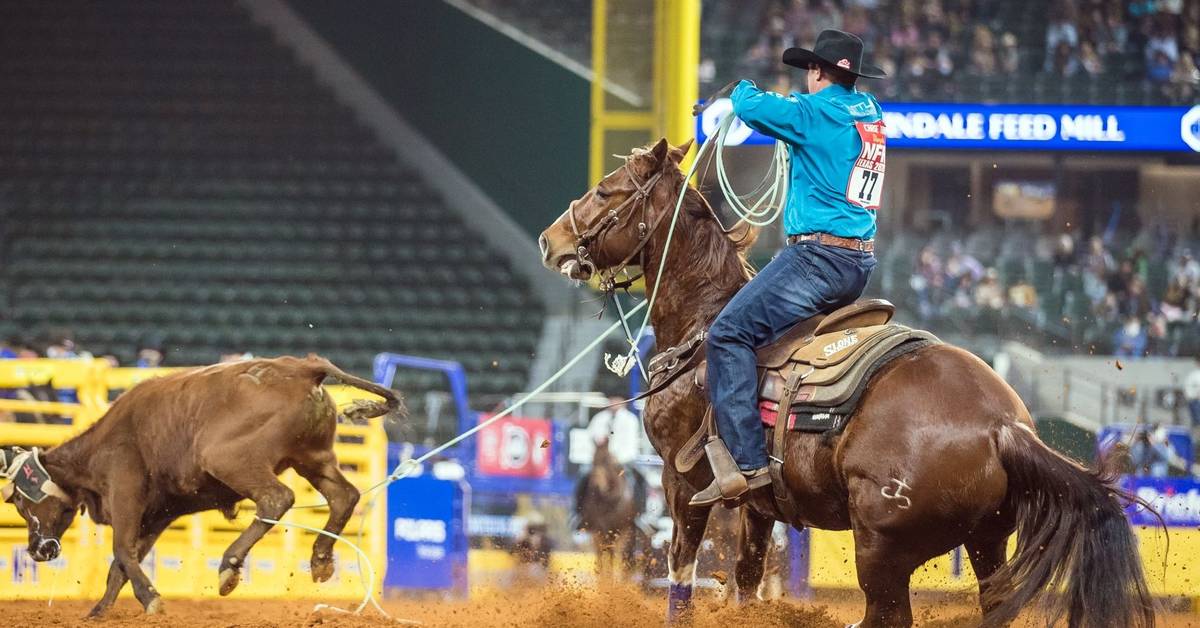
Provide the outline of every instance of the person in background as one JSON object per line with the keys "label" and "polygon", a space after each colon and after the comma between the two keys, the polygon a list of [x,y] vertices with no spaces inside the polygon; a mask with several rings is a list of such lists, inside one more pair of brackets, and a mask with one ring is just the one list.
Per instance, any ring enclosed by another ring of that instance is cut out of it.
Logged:
{"label": "person in background", "polygon": [[162,366],[164,355],[161,347],[145,344],[138,349],[136,364],[137,368],[157,368]]}
{"label": "person in background", "polygon": [[1184,380],[1183,391],[1191,421],[1191,427],[1194,429],[1200,428],[1200,353],[1194,359],[1194,367],[1188,374]]}
{"label": "person in background", "polygon": [[634,500],[637,513],[641,514],[644,510],[646,495],[646,482],[644,477],[636,467],[635,463],[641,451],[643,429],[641,420],[627,408],[625,401],[621,396],[610,396],[608,400],[610,406],[595,414],[589,423],[588,430],[594,443],[599,444],[606,441],[610,454],[615,461],[624,468],[627,476],[634,484]]}
{"label": "person in background", "polygon": [[1114,347],[1114,355],[1118,357],[1139,358],[1145,355],[1148,340],[1146,329],[1136,315],[1127,315],[1120,329],[1115,333],[1113,341]]}

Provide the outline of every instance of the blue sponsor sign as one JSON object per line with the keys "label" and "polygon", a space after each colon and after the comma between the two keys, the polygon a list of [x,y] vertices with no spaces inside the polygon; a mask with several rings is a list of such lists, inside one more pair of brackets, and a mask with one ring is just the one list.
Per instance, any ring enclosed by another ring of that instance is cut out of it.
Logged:
{"label": "blue sponsor sign", "polygon": [[[1123,479],[1123,488],[1148,503],[1162,518],[1164,523],[1170,527],[1200,527],[1200,482],[1192,478],[1159,478],[1130,476]],[[1127,510],[1131,522],[1136,525],[1158,526],[1159,522],[1155,515],[1138,505],[1131,505]]]}
{"label": "blue sponsor sign", "polygon": [[[1190,430],[1182,426],[1164,426],[1169,455],[1173,456],[1186,469],[1190,469],[1195,461],[1193,442]],[[1137,426],[1129,424],[1113,424],[1103,427],[1097,434],[1097,449],[1101,452],[1106,452],[1116,443],[1121,442],[1132,447],[1135,443],[1132,434],[1135,430],[1150,429],[1147,425]]]}
{"label": "blue sponsor sign", "polygon": [[468,547],[466,516],[468,509],[468,495],[463,483],[421,475],[398,480],[389,485],[387,499],[388,525],[387,557],[388,567],[384,580],[384,587],[413,590],[448,590],[466,594]]}
{"label": "blue sponsor sign", "polygon": [[[1072,105],[1017,105],[884,103],[883,108],[888,148],[934,149],[938,150],[969,149],[1007,150],[1200,152],[1200,107],[1151,107]],[[729,99],[718,99],[697,120],[697,137],[702,141],[715,131],[721,118],[733,109]],[[727,138],[727,145],[772,145],[775,140],[735,121]]]}

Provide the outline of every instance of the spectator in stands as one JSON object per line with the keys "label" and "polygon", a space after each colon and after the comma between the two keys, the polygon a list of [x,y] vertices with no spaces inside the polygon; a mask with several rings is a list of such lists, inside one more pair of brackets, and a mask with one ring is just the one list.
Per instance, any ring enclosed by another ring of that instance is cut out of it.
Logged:
{"label": "spectator in stands", "polygon": [[1054,50],[1052,57],[1048,60],[1050,64],[1048,71],[1058,77],[1070,77],[1076,74],[1079,68],[1079,63],[1074,52],[1072,47],[1066,41],[1061,41]]}
{"label": "spectator in stands", "polygon": [[1148,339],[1146,330],[1140,319],[1135,315],[1126,315],[1123,324],[1116,332],[1113,339],[1114,355],[1119,357],[1134,358],[1145,357]]}
{"label": "spectator in stands", "polygon": [[64,359],[91,358],[92,356],[89,352],[80,350],[77,346],[74,339],[74,333],[68,329],[49,330],[46,336],[44,354],[47,359]]}
{"label": "spectator in stands", "polygon": [[1189,310],[1189,302],[1191,295],[1191,287],[1186,276],[1181,274],[1176,274],[1169,281],[1168,287],[1163,297],[1160,308],[1167,322],[1172,323],[1187,320],[1187,314]]}
{"label": "spectator in stands", "polygon": [[997,72],[997,57],[994,45],[992,31],[986,26],[982,24],[976,24],[973,31],[969,68],[972,73],[984,76],[991,76]]}
{"label": "spectator in stands", "polygon": [[1004,73],[1010,75],[1017,73],[1019,66],[1019,62],[1020,58],[1017,39],[1013,33],[1009,32],[1005,32],[1001,37],[1001,46],[999,54],[999,58],[1000,70]]}
{"label": "spectator in stands", "polygon": [[1185,377],[1183,391],[1189,412],[1191,421],[1191,427],[1194,429],[1200,428],[1200,354],[1194,358],[1194,366],[1191,372]]}
{"label": "spectator in stands", "polygon": [[1046,32],[1045,46],[1046,56],[1044,71],[1058,73],[1059,58],[1064,45],[1068,54],[1077,47],[1079,42],[1078,32],[1075,25],[1075,6],[1070,0],[1056,0],[1052,5],[1048,13],[1049,23]]}
{"label": "spectator in stands", "polygon": [[1175,259],[1168,263],[1168,271],[1171,277],[1182,277],[1186,283],[1191,285],[1200,284],[1200,262],[1194,259],[1190,249],[1182,249]]}
{"label": "spectator in stands", "polygon": [[1013,306],[1025,309],[1036,309],[1038,304],[1038,295],[1035,287],[1025,278],[1021,278],[1009,288],[1009,300]]}
{"label": "spectator in stands", "polygon": [[1098,76],[1104,72],[1104,68],[1103,63],[1092,42],[1090,41],[1083,41],[1080,47],[1079,64],[1082,69],[1088,76],[1093,77]]}
{"label": "spectator in stands", "polygon": [[156,368],[162,366],[164,354],[160,346],[153,344],[147,344],[139,348],[137,356],[136,366],[140,368]]}
{"label": "spectator in stands", "polygon": [[1163,85],[1170,82],[1174,69],[1174,64],[1168,56],[1163,51],[1156,51],[1153,58],[1148,64],[1146,70],[1146,75],[1149,81],[1155,84]]}
{"label": "spectator in stands", "polygon": [[999,281],[999,276],[996,268],[988,268],[982,279],[975,288],[974,299],[976,306],[982,309],[1001,310],[1005,304],[1004,291]]}
{"label": "spectator in stands", "polygon": [[1196,101],[1200,87],[1200,69],[1197,65],[1197,58],[1193,50],[1183,50],[1173,72],[1171,80],[1170,97],[1174,102],[1183,103],[1188,103]]}
{"label": "spectator in stands", "polygon": [[1162,19],[1152,19],[1150,29],[1150,35],[1145,45],[1144,52],[1147,62],[1152,63],[1160,52],[1172,65],[1179,58],[1178,40],[1174,26],[1170,21]]}
{"label": "spectator in stands", "polygon": [[1146,289],[1145,281],[1139,276],[1135,275],[1130,282],[1127,290],[1123,295],[1119,295],[1121,312],[1126,315],[1143,318],[1149,314],[1152,308],[1152,304]]}
{"label": "spectator in stands", "polygon": [[910,286],[916,294],[918,301],[918,313],[923,322],[933,318],[940,303],[944,280],[943,266],[940,258],[932,247],[926,246],[920,253],[916,267],[910,281]]}

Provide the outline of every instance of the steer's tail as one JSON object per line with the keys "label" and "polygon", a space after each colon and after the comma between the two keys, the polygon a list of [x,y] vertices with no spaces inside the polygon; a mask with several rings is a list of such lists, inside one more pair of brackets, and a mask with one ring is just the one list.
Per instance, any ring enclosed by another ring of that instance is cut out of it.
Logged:
{"label": "steer's tail", "polygon": [[1091,471],[1051,450],[1024,425],[1006,424],[996,429],[993,436],[1001,462],[1009,477],[1009,502],[1016,506],[1016,554],[988,580],[983,602],[984,608],[995,607],[985,618],[984,626],[1007,625],[1027,606],[1045,595],[1051,623],[1065,616],[1071,628],[1097,628],[1115,626],[1138,628],[1155,626],[1153,602],[1145,580],[1132,529],[1123,511],[1123,504],[1132,499],[1113,485],[1117,474],[1113,455]]}
{"label": "steer's tail", "polygon": [[348,420],[355,422],[386,415],[399,417],[407,414],[401,395],[395,391],[365,379],[346,373],[326,359],[310,354],[309,359],[316,362],[317,373],[321,378],[332,377],[346,385],[372,393],[383,398],[383,401],[371,400],[356,400],[347,408],[342,411],[342,415]]}

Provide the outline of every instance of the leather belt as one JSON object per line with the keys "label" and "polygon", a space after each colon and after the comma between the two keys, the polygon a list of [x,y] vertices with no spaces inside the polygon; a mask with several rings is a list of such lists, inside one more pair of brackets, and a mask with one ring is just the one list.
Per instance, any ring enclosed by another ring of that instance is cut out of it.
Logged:
{"label": "leather belt", "polygon": [[786,240],[788,245],[793,245],[802,242],[814,241],[824,245],[833,246],[863,252],[871,253],[874,249],[874,241],[849,238],[845,238],[824,233],[813,233],[809,234],[791,235]]}

